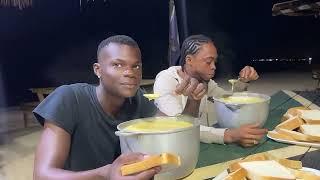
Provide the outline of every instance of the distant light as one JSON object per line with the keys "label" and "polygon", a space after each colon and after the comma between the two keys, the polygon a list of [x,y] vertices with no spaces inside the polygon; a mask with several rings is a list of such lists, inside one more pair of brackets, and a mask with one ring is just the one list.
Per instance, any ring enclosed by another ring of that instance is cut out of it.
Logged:
{"label": "distant light", "polygon": [[310,57],[307,59],[312,60],[312,57]]}
{"label": "distant light", "polygon": [[300,9],[298,10],[304,10],[311,9],[311,6],[309,5],[302,5],[296,8]]}
{"label": "distant light", "polygon": [[294,11],[291,9],[284,9],[279,11],[283,14],[292,13]]}

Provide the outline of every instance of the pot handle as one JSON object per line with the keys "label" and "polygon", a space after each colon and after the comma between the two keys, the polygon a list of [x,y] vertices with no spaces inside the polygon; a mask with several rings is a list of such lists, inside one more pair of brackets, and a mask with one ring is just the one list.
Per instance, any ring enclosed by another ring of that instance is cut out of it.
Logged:
{"label": "pot handle", "polygon": [[121,131],[115,131],[115,135],[120,136],[134,136],[140,134],[138,133],[127,132]]}

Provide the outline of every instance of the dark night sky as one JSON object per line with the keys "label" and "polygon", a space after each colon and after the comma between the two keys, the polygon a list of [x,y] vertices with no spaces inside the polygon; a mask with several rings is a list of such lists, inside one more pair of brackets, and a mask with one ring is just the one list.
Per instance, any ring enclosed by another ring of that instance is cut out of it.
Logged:
{"label": "dark night sky", "polygon": [[[4,87],[7,97],[7,102],[11,105],[33,98],[27,88],[40,87],[56,86],[67,83],[80,82],[96,82],[90,66],[96,57],[96,47],[101,40],[112,34],[126,34],[136,39],[142,49],[145,78],[152,78],[161,70],[167,67],[168,29],[168,2],[158,0],[154,1],[142,0],[135,1],[129,0],[110,0],[105,3],[101,0],[95,0],[94,4],[89,4],[80,11],[79,0],[47,0],[43,1],[34,0],[34,7],[22,11],[12,8],[0,8],[0,68],[3,78]],[[219,64],[220,74],[224,74],[224,71],[237,71],[241,65],[250,63],[250,59],[257,57],[289,57],[294,56],[298,57],[313,56],[315,61],[319,58],[320,28],[320,20],[313,17],[290,17],[282,16],[272,17],[271,10],[273,3],[279,1],[260,1],[244,0],[240,1],[200,0],[187,0],[187,11],[188,25],[190,34],[196,34],[203,33],[213,38],[219,50],[221,60]],[[260,73],[269,69],[259,68]]]}
{"label": "dark night sky", "polygon": [[248,54],[250,56],[290,56],[294,55],[301,56],[307,56],[312,55],[317,52],[317,48],[319,48],[320,38],[319,32],[320,28],[320,20],[309,16],[307,17],[297,17],[279,16],[273,17],[271,14],[272,2],[268,1],[247,1],[213,1],[209,2],[211,7],[201,11],[203,8],[201,4],[193,4],[194,14],[198,13],[198,15],[193,17],[193,26],[192,30],[199,32],[203,31],[203,22],[202,18],[207,14],[209,15],[205,21],[207,23],[206,30],[209,34],[213,34],[219,32],[227,33],[232,42],[232,45],[238,53]]}

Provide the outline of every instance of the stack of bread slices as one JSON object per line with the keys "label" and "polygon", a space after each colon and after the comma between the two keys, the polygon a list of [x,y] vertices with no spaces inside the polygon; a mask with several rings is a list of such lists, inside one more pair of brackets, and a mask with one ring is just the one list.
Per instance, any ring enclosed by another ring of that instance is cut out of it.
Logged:
{"label": "stack of bread slices", "polygon": [[290,160],[286,159],[280,159],[273,156],[267,153],[263,153],[261,154],[253,155],[248,157],[243,160],[238,161],[233,163],[229,165],[228,172],[229,173],[225,180],[248,180],[246,179],[253,180],[294,180],[298,179],[311,180],[319,180],[320,176],[316,175],[315,173],[306,171],[302,169],[302,165],[301,161]]}
{"label": "stack of bread slices", "polygon": [[307,142],[316,143],[320,143],[320,110],[312,110],[297,108],[292,108],[288,110],[284,116],[283,120],[280,124],[276,126],[275,130],[267,132],[269,137],[279,139],[293,141]]}

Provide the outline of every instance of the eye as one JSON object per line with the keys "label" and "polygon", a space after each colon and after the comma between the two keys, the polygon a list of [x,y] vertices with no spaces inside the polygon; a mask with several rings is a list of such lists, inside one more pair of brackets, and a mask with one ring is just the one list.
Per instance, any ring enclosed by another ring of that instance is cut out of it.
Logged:
{"label": "eye", "polygon": [[141,67],[141,65],[136,65],[132,68],[136,69],[140,69]]}
{"label": "eye", "polygon": [[115,63],[114,62],[113,67],[117,68],[121,68],[123,66],[119,63]]}

